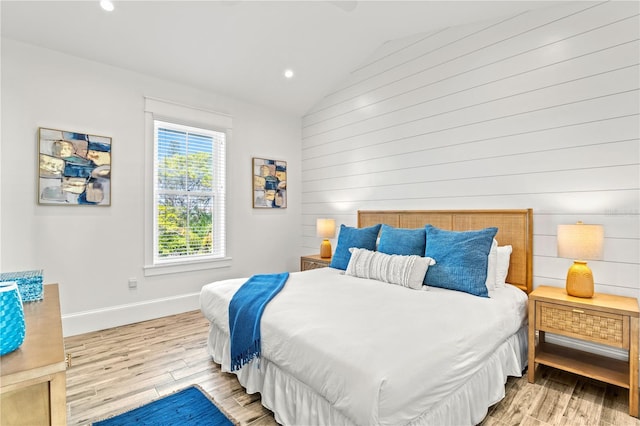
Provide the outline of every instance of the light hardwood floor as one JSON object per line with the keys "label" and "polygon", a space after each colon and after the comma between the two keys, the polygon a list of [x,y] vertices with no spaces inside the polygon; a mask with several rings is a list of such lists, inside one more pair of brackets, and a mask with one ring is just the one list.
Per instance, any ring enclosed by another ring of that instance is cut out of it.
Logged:
{"label": "light hardwood floor", "polygon": [[[178,315],[66,338],[65,343],[66,351],[72,355],[72,365],[67,371],[68,425],[84,425],[139,406],[192,384],[199,384],[228,413],[241,424],[253,426],[276,425],[273,415],[260,404],[259,395],[247,395],[233,374],[223,373],[207,354],[206,344],[208,324],[199,310]],[[640,421],[627,415],[628,390],[590,380],[549,368],[542,368],[535,384],[528,384],[526,377],[509,379],[506,385],[506,397],[490,409],[483,426],[504,425],[596,425],[609,426],[640,425]]]}

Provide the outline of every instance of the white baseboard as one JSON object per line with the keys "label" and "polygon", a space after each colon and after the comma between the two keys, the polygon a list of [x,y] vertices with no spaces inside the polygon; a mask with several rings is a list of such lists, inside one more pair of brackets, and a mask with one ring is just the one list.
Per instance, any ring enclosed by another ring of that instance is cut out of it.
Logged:
{"label": "white baseboard", "polygon": [[624,350],[612,347],[570,338],[570,337],[546,333],[544,338],[547,342],[588,352],[624,361],[628,360],[628,352]]}
{"label": "white baseboard", "polygon": [[153,300],[142,302],[68,314],[62,316],[63,334],[66,337],[105,329],[177,314],[200,309],[199,298],[200,293],[196,292],[178,296]]}

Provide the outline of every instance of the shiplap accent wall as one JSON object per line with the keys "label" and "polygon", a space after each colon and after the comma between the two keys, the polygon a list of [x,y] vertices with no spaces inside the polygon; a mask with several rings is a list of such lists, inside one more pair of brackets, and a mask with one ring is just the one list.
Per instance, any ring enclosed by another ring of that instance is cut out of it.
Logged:
{"label": "shiplap accent wall", "polygon": [[344,224],[355,226],[357,209],[471,209],[534,208],[534,287],[543,284],[563,286],[571,260],[556,257],[556,225],[580,221],[605,225],[605,252],[603,261],[590,261],[598,291],[638,297],[640,293],[640,197],[639,84],[639,2],[579,3],[540,9],[493,21],[438,30],[386,43],[343,84],[303,117],[302,182],[303,239],[301,253],[317,253],[321,239],[315,237],[315,219],[329,216]]}

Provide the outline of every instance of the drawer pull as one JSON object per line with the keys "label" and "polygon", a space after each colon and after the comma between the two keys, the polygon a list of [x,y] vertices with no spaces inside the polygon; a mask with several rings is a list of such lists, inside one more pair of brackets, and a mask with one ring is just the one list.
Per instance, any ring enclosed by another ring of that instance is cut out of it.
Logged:
{"label": "drawer pull", "polygon": [[577,309],[573,309],[571,310],[575,313],[583,314],[585,312],[582,310]]}

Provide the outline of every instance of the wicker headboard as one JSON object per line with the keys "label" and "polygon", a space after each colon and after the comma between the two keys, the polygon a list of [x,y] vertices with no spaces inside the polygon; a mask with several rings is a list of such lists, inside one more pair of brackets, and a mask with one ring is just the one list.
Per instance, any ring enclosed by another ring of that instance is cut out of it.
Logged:
{"label": "wicker headboard", "polygon": [[528,293],[532,291],[533,230],[533,214],[532,209],[523,209],[521,210],[412,210],[403,211],[393,210],[371,211],[358,211],[358,228],[367,227],[380,223],[401,228],[420,228],[427,224],[443,229],[461,231],[479,229],[492,226],[498,228],[496,239],[500,245],[511,245],[513,249],[510,260],[509,272],[506,281]]}

